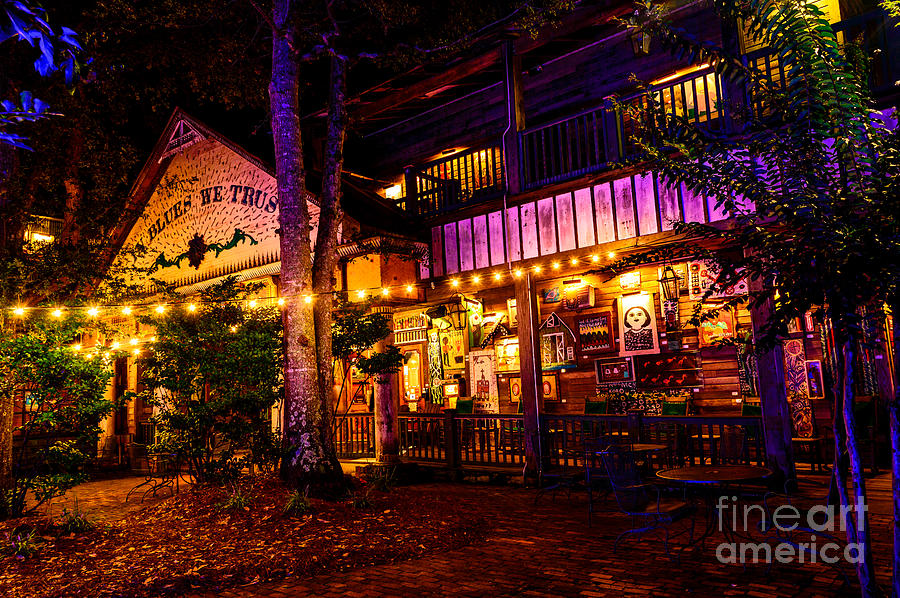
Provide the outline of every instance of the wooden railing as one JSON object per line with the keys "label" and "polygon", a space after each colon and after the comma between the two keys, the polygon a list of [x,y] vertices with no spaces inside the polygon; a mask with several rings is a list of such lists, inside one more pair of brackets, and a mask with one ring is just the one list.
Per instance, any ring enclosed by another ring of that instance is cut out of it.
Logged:
{"label": "wooden railing", "polygon": [[375,440],[374,429],[374,414],[368,413],[361,414],[349,414],[337,417],[334,440],[338,457],[348,459],[353,458],[374,457],[375,453],[374,444]]}
{"label": "wooden railing", "polygon": [[522,163],[522,176],[525,187],[530,188],[548,184],[571,177],[607,169],[623,157],[622,114],[610,106],[602,106],[534,128],[522,132],[520,136],[520,151]]}
{"label": "wooden railing", "polygon": [[[545,458],[555,464],[582,465],[584,457],[583,451],[587,442],[600,438],[620,442],[647,442],[664,444],[669,447],[667,459],[670,464],[679,465],[733,463],[764,464],[766,460],[760,417],[649,416],[633,413],[628,415],[587,416],[583,415],[545,415],[541,417],[541,447]],[[498,467],[516,470],[524,466],[526,435],[523,416],[513,414],[461,415],[449,411],[442,413],[406,413],[399,416],[399,434],[401,458],[408,461],[446,464],[450,468],[471,468]],[[374,416],[370,414],[351,414],[339,419],[336,440],[339,458],[374,457]]]}
{"label": "wooden railing", "polygon": [[399,206],[417,216],[427,217],[462,208],[469,204],[476,203],[500,193],[505,189],[503,152],[499,143],[463,151],[417,167],[410,167],[405,171],[406,185],[406,196],[398,201]]}

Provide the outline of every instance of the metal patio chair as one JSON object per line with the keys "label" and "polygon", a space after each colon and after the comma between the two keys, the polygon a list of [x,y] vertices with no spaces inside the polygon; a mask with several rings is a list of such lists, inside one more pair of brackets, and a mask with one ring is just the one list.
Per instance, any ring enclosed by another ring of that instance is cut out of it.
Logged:
{"label": "metal patio chair", "polygon": [[[688,545],[693,540],[694,521],[692,517],[694,506],[686,502],[673,499],[663,498],[658,487],[643,481],[634,460],[634,456],[627,446],[619,445],[610,445],[601,455],[619,510],[631,518],[632,527],[619,535],[614,542],[614,553],[620,541],[628,535],[640,536],[648,532],[659,530],[664,531],[664,545],[667,555],[670,555],[669,544],[670,539],[688,533]],[[673,523],[687,519],[690,523],[686,529],[674,534],[670,534],[670,527]]]}

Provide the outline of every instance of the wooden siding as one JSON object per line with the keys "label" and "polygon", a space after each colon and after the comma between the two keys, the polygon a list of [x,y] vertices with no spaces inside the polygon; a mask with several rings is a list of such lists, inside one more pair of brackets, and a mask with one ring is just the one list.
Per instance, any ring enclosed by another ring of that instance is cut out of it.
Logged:
{"label": "wooden siding", "polygon": [[509,207],[504,221],[502,210],[459,220],[431,228],[433,267],[431,276],[438,277],[514,262],[542,257],[672,230],[673,221],[713,222],[727,218],[727,213],[716,209],[714,199],[697,195],[683,185],[669,186],[654,173],[634,175]]}

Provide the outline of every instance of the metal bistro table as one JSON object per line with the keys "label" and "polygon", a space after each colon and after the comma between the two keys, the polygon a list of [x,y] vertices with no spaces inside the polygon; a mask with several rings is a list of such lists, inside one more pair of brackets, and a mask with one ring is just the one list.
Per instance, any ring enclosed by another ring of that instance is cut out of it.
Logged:
{"label": "metal bistro table", "polygon": [[[748,465],[700,465],[673,468],[658,471],[657,476],[663,480],[701,487],[707,491],[703,493],[707,504],[707,524],[703,534],[691,544],[699,545],[716,530],[716,523],[730,543],[738,532],[730,527],[731,516],[722,517],[718,509],[719,498],[727,495],[728,486],[762,481],[773,474],[773,470],[765,467]],[[730,509],[737,509],[736,503],[725,504]]]}

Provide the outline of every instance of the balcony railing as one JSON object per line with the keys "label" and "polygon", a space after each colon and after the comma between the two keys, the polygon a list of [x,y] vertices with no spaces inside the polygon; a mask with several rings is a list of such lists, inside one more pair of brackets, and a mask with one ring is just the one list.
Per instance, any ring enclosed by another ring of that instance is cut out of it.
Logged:
{"label": "balcony railing", "polygon": [[621,132],[623,126],[621,113],[611,107],[600,107],[522,132],[520,137],[523,181],[526,188],[548,184],[571,177],[603,170],[622,158],[624,150]]}
{"label": "balcony railing", "polygon": [[[742,101],[738,87],[726,89],[722,78],[710,67],[650,86],[649,93],[622,99],[616,105],[608,101],[589,110],[523,131],[519,134],[521,188],[528,190],[593,173],[607,171],[638,152],[631,138],[638,127],[655,129],[664,125],[670,117],[677,116],[721,133],[730,131],[732,116],[726,106]],[[498,195],[505,190],[502,146],[496,144],[464,151],[405,171],[407,196],[397,201],[398,207],[415,216],[428,217],[460,209]],[[884,98],[886,92],[896,92],[900,78],[900,30],[879,10],[833,24],[851,59],[855,47],[859,56],[869,59],[870,86],[876,96]],[[759,70],[776,87],[784,84],[786,76],[778,57],[766,48],[745,55],[746,65]],[[757,113],[765,108],[758,103],[747,107]],[[726,97],[729,90],[738,97]],[[651,98],[656,110],[650,109]]]}
{"label": "balcony railing", "polygon": [[408,167],[405,173],[407,195],[397,202],[400,208],[417,216],[428,217],[459,209],[484,200],[503,192],[504,188],[504,164],[502,148],[499,144],[492,144],[487,146],[466,150],[417,167]]}

